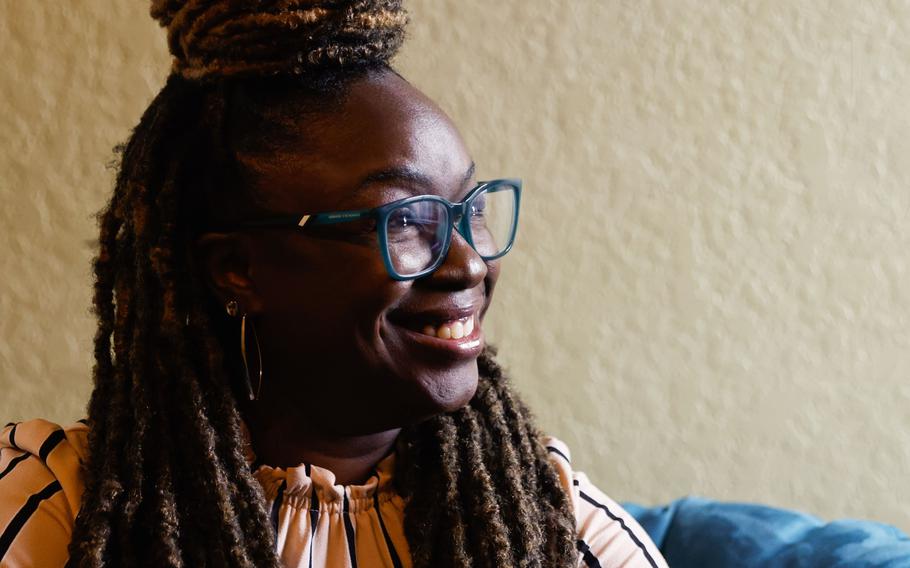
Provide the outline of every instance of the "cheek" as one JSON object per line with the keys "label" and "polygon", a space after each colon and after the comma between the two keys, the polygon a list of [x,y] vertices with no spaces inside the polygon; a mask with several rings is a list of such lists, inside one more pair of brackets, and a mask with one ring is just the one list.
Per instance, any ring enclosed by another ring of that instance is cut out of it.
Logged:
{"label": "cheek", "polygon": [[[369,247],[315,242],[310,242],[270,252],[260,271],[266,315],[298,328],[301,333],[311,335],[331,335],[337,333],[350,338],[353,329],[367,330],[372,328],[382,313],[397,301],[406,290],[407,284],[389,278],[378,252]],[[300,325],[300,320],[311,320],[315,325]]]}

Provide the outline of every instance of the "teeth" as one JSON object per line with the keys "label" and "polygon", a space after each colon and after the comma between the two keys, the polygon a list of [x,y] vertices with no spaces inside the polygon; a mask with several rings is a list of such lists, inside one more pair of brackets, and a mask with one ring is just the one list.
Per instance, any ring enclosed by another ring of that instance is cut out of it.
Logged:
{"label": "teeth", "polygon": [[461,320],[442,324],[437,328],[430,325],[425,326],[422,331],[424,335],[434,336],[443,339],[460,339],[469,335],[473,332],[475,324],[473,315]]}

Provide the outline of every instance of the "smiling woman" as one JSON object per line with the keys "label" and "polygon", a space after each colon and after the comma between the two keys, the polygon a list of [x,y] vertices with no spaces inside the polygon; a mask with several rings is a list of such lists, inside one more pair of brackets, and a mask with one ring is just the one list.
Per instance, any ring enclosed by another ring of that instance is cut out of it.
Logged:
{"label": "smiling woman", "polygon": [[521,184],[516,178],[477,182],[471,155],[449,117],[387,64],[402,41],[406,16],[396,0],[343,2],[155,0],[151,13],[167,28],[175,68],[124,148],[114,193],[100,217],[100,247],[94,264],[96,316],[94,387],[87,419],[67,428],[39,419],[7,425],[0,440],[0,555],[4,566],[620,566],[666,566],[636,521],[571,467],[566,445],[541,435],[486,344],[482,324],[517,226]]}

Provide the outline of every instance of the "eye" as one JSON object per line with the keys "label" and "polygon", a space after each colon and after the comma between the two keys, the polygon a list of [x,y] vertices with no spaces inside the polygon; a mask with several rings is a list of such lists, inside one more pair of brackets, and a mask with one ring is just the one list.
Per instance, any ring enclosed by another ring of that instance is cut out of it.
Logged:
{"label": "eye", "polygon": [[442,203],[432,200],[420,200],[399,206],[389,213],[386,227],[388,235],[397,238],[413,238],[420,236],[430,239],[439,232],[441,224],[447,217],[447,209]]}
{"label": "eye", "polygon": [[414,226],[417,223],[416,214],[412,208],[406,206],[394,210],[390,215],[388,219],[388,228],[391,230],[400,230]]}

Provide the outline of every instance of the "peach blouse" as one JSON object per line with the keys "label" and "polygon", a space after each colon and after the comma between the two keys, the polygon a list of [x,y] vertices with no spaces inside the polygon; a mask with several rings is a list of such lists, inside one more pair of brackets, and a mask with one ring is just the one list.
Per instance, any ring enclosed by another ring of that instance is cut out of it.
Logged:
{"label": "peach blouse", "polygon": [[[377,463],[372,476],[363,485],[337,485],[332,471],[308,464],[284,469],[261,465],[253,472],[263,489],[277,541],[275,545],[284,567],[308,567],[355,568],[412,566],[404,533],[404,501],[394,490],[391,482],[396,457],[394,453]],[[7,425],[0,435],[0,568],[63,567],[68,557],[67,550],[83,489],[79,463],[85,460],[88,428],[84,420],[64,428],[41,418]],[[579,567],[667,567],[664,559],[635,519],[591,483],[584,473],[573,471],[567,446],[555,438],[544,439],[563,486],[570,496],[578,528]],[[252,467],[255,457],[247,446],[247,458]]]}

